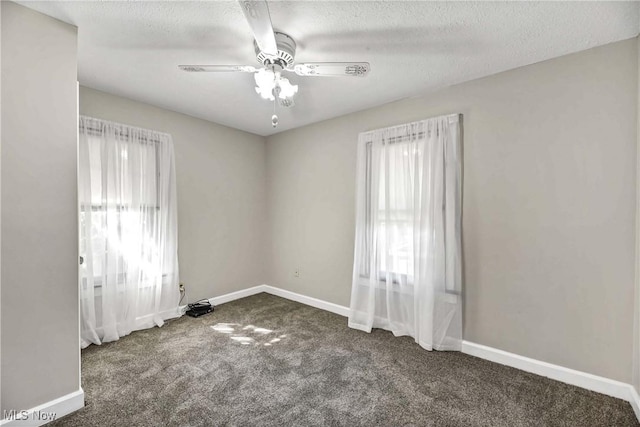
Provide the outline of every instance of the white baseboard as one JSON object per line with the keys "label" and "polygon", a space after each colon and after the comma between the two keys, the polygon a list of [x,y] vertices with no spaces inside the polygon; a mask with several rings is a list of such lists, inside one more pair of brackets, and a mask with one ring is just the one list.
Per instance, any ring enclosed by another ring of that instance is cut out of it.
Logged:
{"label": "white baseboard", "polygon": [[501,350],[467,341],[463,341],[462,348],[463,353],[539,375],[569,384],[607,395],[629,401],[631,402],[631,385],[618,381],[552,364]]}
{"label": "white baseboard", "polygon": [[264,285],[260,285],[238,291],[216,297],[210,298],[209,300],[212,305],[217,305],[243,298],[264,292]]}
{"label": "white baseboard", "polygon": [[267,285],[263,285],[263,292],[264,292],[294,301],[317,308],[337,314],[346,317],[348,316],[350,311],[348,307],[343,306],[300,294],[279,288]]}
{"label": "white baseboard", "polygon": [[[0,420],[0,426],[6,427],[23,426],[40,426],[69,414],[84,407],[84,392],[81,387],[79,390],[27,410],[15,409],[14,415]],[[7,415],[6,411],[3,416]],[[53,414],[54,418],[50,418]]]}
{"label": "white baseboard", "polygon": [[[532,373],[603,394],[628,401],[631,405],[638,419],[640,420],[640,396],[632,385],[603,377],[571,369],[508,352],[468,341],[463,341],[462,348],[463,353]],[[343,316],[348,317],[350,311],[348,307],[343,306],[268,285],[259,285],[251,288],[210,299],[213,304],[221,304],[263,292],[288,299]]]}
{"label": "white baseboard", "polygon": [[[264,292],[310,306],[334,313],[347,317],[349,313],[349,308],[347,307],[325,301],[268,285],[263,284],[242,290],[222,295],[217,297],[209,298],[210,303],[215,306]],[[186,305],[180,308],[186,310]]]}
{"label": "white baseboard", "polygon": [[629,392],[630,396],[629,401],[635,413],[636,417],[640,420],[640,397],[636,389],[631,385],[629,385],[630,390]]}

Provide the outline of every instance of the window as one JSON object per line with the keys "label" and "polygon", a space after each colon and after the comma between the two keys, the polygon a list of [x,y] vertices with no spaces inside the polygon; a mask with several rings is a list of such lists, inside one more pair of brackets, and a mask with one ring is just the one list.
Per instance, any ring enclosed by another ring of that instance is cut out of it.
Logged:
{"label": "window", "polygon": [[81,347],[115,340],[135,330],[162,325],[164,320],[179,316],[179,270],[177,254],[177,218],[175,170],[172,137],[168,134],[84,116],[79,116],[78,185],[80,239],[80,254],[85,260],[80,267]]}
{"label": "window", "polygon": [[412,284],[415,264],[414,257],[414,214],[416,199],[415,194],[421,192],[422,151],[420,147],[424,133],[419,133],[418,139],[398,136],[385,140],[384,144],[389,146],[382,152],[374,154],[373,142],[366,142],[365,181],[365,242],[361,265],[361,277],[370,278],[372,253],[379,258],[374,264],[379,266],[377,276],[379,282],[385,282],[389,279],[393,284]]}
{"label": "window", "polygon": [[[150,237],[158,227],[159,195],[159,162],[158,141],[130,142],[126,132],[119,133],[119,140],[114,149],[105,149],[100,134],[92,135],[90,128],[87,137],[89,158],[90,194],[80,206],[79,219],[81,233],[80,248],[83,283],[86,287],[89,266],[84,260],[92,259],[91,267],[94,287],[98,288],[102,287],[103,277],[107,277],[117,285],[124,285],[128,268],[126,259],[139,255],[128,253],[133,250],[139,253],[140,247],[126,244],[127,237],[137,234],[143,245],[142,252],[150,259],[157,256],[158,249],[154,240]],[[108,173],[103,169],[110,164],[118,164],[116,169],[131,172],[118,174]],[[90,245],[93,257],[86,257]],[[139,181],[132,186],[131,180]],[[85,239],[83,233],[88,233]]]}
{"label": "window", "polygon": [[374,328],[390,329],[396,335],[411,335],[426,349],[459,350],[461,345],[461,167],[460,151],[461,145],[459,115],[449,115],[361,133],[358,140],[357,172],[356,225],[354,260],[354,271],[349,320],[349,327],[369,331]]}

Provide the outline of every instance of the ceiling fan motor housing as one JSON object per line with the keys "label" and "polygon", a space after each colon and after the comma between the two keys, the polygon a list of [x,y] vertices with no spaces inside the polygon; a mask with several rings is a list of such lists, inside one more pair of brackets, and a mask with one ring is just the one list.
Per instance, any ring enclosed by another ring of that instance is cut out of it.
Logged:
{"label": "ceiling fan motor housing", "polygon": [[296,43],[289,35],[278,32],[274,32],[276,43],[278,50],[276,58],[265,55],[258,46],[254,39],[254,46],[258,62],[265,66],[275,64],[279,65],[283,68],[287,68],[293,64],[296,48]]}

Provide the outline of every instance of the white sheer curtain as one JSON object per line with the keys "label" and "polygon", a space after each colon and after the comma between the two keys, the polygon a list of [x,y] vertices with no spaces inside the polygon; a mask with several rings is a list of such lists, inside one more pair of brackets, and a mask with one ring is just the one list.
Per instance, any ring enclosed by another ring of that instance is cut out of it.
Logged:
{"label": "white sheer curtain", "polygon": [[170,135],[81,116],[79,120],[79,181],[80,233],[81,341],[82,347],[115,340],[136,330],[162,325],[164,320],[178,316],[179,282],[177,252],[177,218],[175,172],[172,140]]}
{"label": "white sheer curtain", "polygon": [[349,327],[370,332],[373,327],[389,330],[397,336],[410,335],[424,348],[430,350],[460,350],[462,338],[461,247],[461,141],[459,115],[450,115],[359,134],[357,174],[357,211],[355,253]]}

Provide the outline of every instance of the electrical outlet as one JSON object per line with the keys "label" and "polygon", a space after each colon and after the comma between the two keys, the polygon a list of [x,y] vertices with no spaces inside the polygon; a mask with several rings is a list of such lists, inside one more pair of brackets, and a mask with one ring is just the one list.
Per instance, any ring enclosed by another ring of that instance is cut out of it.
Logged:
{"label": "electrical outlet", "polygon": [[185,291],[185,287],[184,283],[181,282],[179,285],[179,290],[180,292],[184,292]]}
{"label": "electrical outlet", "polygon": [[295,269],[294,272],[294,277],[299,278],[300,276],[300,271],[299,269]]}

